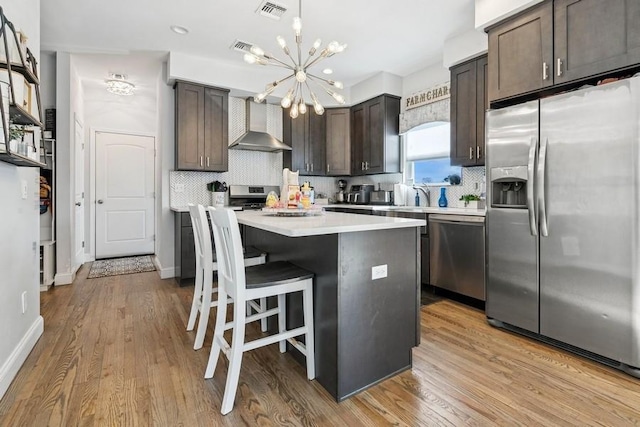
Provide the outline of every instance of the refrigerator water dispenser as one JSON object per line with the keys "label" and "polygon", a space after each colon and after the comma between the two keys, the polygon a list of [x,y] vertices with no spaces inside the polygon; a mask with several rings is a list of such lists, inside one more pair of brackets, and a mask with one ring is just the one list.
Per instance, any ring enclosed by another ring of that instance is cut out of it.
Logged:
{"label": "refrigerator water dispenser", "polygon": [[491,206],[498,208],[513,208],[526,209],[527,193],[527,186],[533,183],[528,183],[527,174],[527,166],[515,166],[511,167],[491,168]]}

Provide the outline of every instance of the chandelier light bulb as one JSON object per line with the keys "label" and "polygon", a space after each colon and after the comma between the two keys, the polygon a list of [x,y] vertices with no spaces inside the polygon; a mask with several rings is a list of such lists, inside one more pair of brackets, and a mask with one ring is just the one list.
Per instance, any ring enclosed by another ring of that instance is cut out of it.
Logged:
{"label": "chandelier light bulb", "polygon": [[259,103],[260,103],[266,98],[267,94],[263,92],[264,93],[260,93],[254,96],[254,102]]}
{"label": "chandelier light bulb", "polygon": [[307,108],[306,104],[305,104],[303,99],[301,99],[299,103],[299,108],[298,106],[299,112],[300,114],[304,114],[307,112]]}
{"label": "chandelier light bulb", "polygon": [[343,83],[339,81],[328,80],[328,82],[330,85],[335,87],[339,89],[343,89]]}
{"label": "chandelier light bulb", "polygon": [[265,52],[259,47],[255,45],[254,45],[250,48],[250,52],[259,57],[262,56],[264,56]]}
{"label": "chandelier light bulb", "polygon": [[254,64],[257,62],[257,58],[256,56],[249,53],[246,53],[244,56],[244,61],[250,64]]}
{"label": "chandelier light bulb", "polygon": [[285,49],[287,47],[286,40],[281,36],[277,36],[276,39],[279,45],[282,49]]}
{"label": "chandelier light bulb", "polygon": [[338,50],[340,45],[339,44],[338,42],[334,40],[329,43],[327,47],[328,51],[332,54],[337,53]]}
{"label": "chandelier light bulb", "polygon": [[331,96],[340,104],[344,104],[345,102],[343,96],[336,92],[331,92]]}
{"label": "chandelier light bulb", "polygon": [[300,17],[294,17],[293,19],[293,23],[292,27],[297,38],[298,37],[301,35],[302,23],[302,22]]}
{"label": "chandelier light bulb", "polygon": [[298,109],[298,105],[299,104],[295,103],[291,106],[290,113],[290,117],[294,119],[298,117],[299,112]]}
{"label": "chandelier light bulb", "polygon": [[299,69],[296,73],[295,77],[298,82],[303,83],[307,80],[307,76],[304,70],[303,69]]}
{"label": "chandelier light bulb", "polygon": [[290,107],[292,103],[293,97],[294,87],[291,87],[285,96],[281,101],[281,106],[286,109]]}
{"label": "chandelier light bulb", "polygon": [[324,112],[325,111],[323,106],[318,102],[314,102],[314,109],[316,114],[318,115],[322,115]]}

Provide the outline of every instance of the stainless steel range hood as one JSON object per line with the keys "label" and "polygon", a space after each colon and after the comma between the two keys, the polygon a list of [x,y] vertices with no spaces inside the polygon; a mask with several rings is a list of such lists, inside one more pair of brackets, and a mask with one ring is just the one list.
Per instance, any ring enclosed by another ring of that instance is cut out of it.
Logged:
{"label": "stainless steel range hood", "polygon": [[292,148],[268,133],[266,128],[267,120],[267,108],[265,104],[259,104],[250,99],[246,99],[246,114],[247,132],[235,141],[228,147],[231,149],[240,149],[258,151],[275,152],[287,150],[287,152]]}

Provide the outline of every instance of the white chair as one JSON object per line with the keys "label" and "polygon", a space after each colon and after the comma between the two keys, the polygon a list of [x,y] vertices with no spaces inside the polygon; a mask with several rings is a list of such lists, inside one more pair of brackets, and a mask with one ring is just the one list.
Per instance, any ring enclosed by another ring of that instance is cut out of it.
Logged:
{"label": "white chair", "polygon": [[[187,331],[193,330],[199,313],[200,313],[194,346],[195,351],[202,348],[208,324],[210,309],[218,305],[218,301],[215,295],[218,291],[218,287],[213,287],[213,272],[218,269],[216,257],[211,246],[211,234],[207,221],[204,207],[189,204],[189,208],[194,238],[196,258],[196,274],[193,299],[187,327]],[[247,266],[262,264],[266,263],[266,253],[261,252],[254,248],[248,248],[244,253],[244,261]],[[266,310],[266,298],[262,298],[259,305],[252,301],[247,304],[247,311],[253,309],[257,312],[262,312]],[[262,332],[267,331],[266,317],[262,322]],[[204,227],[198,219],[201,214],[200,208],[205,221]]]}
{"label": "white chair", "polygon": [[[285,261],[273,262],[246,268],[242,262],[242,246],[236,214],[230,209],[217,209],[209,209],[218,261],[219,304],[217,312],[212,348],[204,378],[213,377],[221,349],[229,360],[229,366],[221,411],[224,416],[232,410],[238,385],[240,369],[243,353],[279,341],[279,351],[285,353],[287,341],[306,356],[307,378],[312,381],[315,377],[315,371],[313,313],[313,273]],[[304,326],[286,331],[285,302],[286,294],[299,291],[303,293]],[[245,343],[245,324],[269,316],[278,315],[279,333]],[[253,315],[246,312],[245,301],[277,295],[278,307]],[[235,301],[233,308],[233,320],[226,324],[226,308],[227,294]],[[226,329],[233,329],[231,346],[225,339],[223,335]],[[305,343],[300,342],[293,337],[305,336]]]}

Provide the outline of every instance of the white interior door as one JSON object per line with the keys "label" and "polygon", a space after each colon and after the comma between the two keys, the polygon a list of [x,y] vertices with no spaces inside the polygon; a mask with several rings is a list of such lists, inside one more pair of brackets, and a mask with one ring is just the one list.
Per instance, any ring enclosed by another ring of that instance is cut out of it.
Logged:
{"label": "white interior door", "polygon": [[96,171],[95,188],[96,201],[95,218],[96,240],[96,259],[131,255],[154,254],[154,144],[154,137],[104,132],[96,132],[95,139],[96,143],[95,158]]}
{"label": "white interior door", "polygon": [[74,134],[74,147],[75,154],[74,169],[74,184],[75,220],[74,258],[74,270],[80,267],[84,262],[84,244],[85,240],[84,235],[85,231],[84,222],[84,176],[85,172],[84,167],[84,133],[82,124],[75,117]]}

